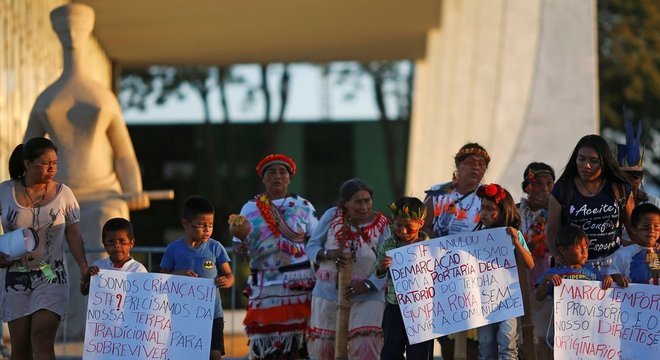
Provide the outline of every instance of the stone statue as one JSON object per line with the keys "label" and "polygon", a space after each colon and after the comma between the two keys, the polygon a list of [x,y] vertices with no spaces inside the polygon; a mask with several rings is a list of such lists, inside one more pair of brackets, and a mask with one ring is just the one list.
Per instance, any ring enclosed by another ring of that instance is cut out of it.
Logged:
{"label": "stone statue", "polygon": [[[47,134],[58,148],[59,159],[57,179],[71,188],[80,204],[81,212],[81,232],[87,249],[102,249],[101,228],[108,219],[116,217],[128,218],[130,210],[149,208],[149,196],[142,192],[142,180],[133,146],[117,99],[111,91],[88,77],[86,73],[85,48],[93,28],[95,16],[91,7],[82,4],[72,3],[54,9],[51,13],[52,26],[62,44],[63,50],[63,71],[61,76],[42,93],[38,97],[30,115],[24,141]],[[69,271],[71,284],[69,305],[67,313],[67,336],[71,339],[82,339],[84,332],[86,298],[81,297],[78,287],[78,271]],[[90,264],[105,253],[88,252],[88,260]],[[69,258],[69,265],[76,263]]]}

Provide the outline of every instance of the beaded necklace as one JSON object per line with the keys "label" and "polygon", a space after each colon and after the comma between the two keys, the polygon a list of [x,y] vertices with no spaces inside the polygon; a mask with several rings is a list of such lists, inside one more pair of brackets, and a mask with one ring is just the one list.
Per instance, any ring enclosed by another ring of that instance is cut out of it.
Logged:
{"label": "beaded necklace", "polygon": [[35,230],[39,230],[39,217],[41,208],[41,204],[44,200],[48,190],[48,184],[47,182],[41,195],[34,200],[29,193],[24,178],[21,178],[21,184],[23,185],[25,193],[30,202],[26,205],[30,210],[32,214],[32,226]]}
{"label": "beaded necklace", "polygon": [[[280,232],[278,226],[278,219],[276,219],[272,216],[271,207],[272,203],[268,195],[265,193],[257,197],[256,205],[265,221],[268,227],[276,238],[280,237]],[[282,203],[278,208],[279,211],[281,211],[283,206],[286,202],[286,198],[288,198],[288,193],[287,195]]]}

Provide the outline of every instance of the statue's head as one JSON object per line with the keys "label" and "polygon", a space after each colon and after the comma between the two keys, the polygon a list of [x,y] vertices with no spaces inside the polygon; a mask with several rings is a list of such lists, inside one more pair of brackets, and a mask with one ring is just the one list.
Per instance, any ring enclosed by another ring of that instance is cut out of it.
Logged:
{"label": "statue's head", "polygon": [[75,3],[72,3],[55,8],[50,14],[51,22],[54,30],[62,43],[64,48],[75,48],[84,44],[90,35],[94,27],[95,15],[93,9],[87,5]]}

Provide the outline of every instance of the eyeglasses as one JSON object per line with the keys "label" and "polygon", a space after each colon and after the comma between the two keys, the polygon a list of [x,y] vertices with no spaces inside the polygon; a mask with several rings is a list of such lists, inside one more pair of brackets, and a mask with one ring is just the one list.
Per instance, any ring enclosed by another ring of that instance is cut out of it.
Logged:
{"label": "eyeglasses", "polygon": [[191,227],[195,229],[208,229],[212,230],[214,226],[213,224],[202,224],[196,225],[190,224]]}
{"label": "eyeglasses", "polygon": [[112,239],[107,239],[103,240],[104,244],[107,246],[112,246],[116,244],[125,245],[131,244],[132,240],[126,238],[122,238],[118,239],[110,238]]}

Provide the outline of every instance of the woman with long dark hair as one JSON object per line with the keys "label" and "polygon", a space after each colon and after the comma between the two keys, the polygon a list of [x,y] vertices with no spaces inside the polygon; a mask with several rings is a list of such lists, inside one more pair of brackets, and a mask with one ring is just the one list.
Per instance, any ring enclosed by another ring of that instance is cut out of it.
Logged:
{"label": "woman with long dark hair", "polygon": [[5,286],[0,290],[4,299],[2,307],[2,320],[8,322],[13,356],[18,359],[55,359],[54,346],[56,332],[68,302],[69,284],[64,251],[64,241],[68,244],[70,250],[80,269],[81,277],[88,271],[80,229],[80,209],[72,191],[65,185],[54,180],[57,170],[57,147],[47,138],[33,138],[24,145],[18,145],[11,155],[9,167],[11,180],[0,183],[0,210],[3,229],[7,232],[30,227],[38,235],[35,249],[16,260],[0,253],[0,267],[6,268]]}
{"label": "woman with long dark hair", "polygon": [[630,184],[619,167],[606,141],[598,135],[586,135],[578,141],[564,170],[553,189],[549,204],[548,221],[546,232],[546,245],[557,260],[557,251],[554,245],[560,227],[571,224],[577,225],[586,232],[589,238],[589,265],[601,271],[608,266],[607,257],[621,246],[621,234],[623,227],[629,228],[630,217],[634,204]]}

